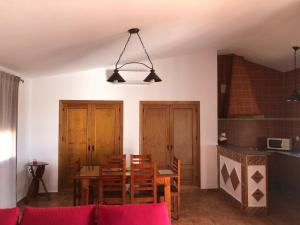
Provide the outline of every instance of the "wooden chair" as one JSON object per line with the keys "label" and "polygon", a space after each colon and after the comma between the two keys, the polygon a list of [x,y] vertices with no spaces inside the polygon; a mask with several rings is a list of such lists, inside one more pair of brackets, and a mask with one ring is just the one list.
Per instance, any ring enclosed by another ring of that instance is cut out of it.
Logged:
{"label": "wooden chair", "polygon": [[174,218],[179,219],[180,215],[180,185],[181,187],[180,180],[181,176],[180,175],[180,160],[175,157],[174,156],[171,165],[171,167],[172,171],[178,175],[178,176],[171,179],[171,196],[173,204],[173,206],[171,212],[173,214]]}
{"label": "wooden chair", "polygon": [[109,155],[108,158],[108,165],[113,167],[116,166],[122,168],[124,163],[125,165],[125,169],[126,167],[126,155]]}
{"label": "wooden chair", "polygon": [[131,154],[130,159],[130,163],[133,164],[147,163],[151,163],[152,162],[151,155],[135,155]]}
{"label": "wooden chair", "polygon": [[81,163],[79,158],[75,163],[73,167],[73,205],[75,206],[80,204],[81,192],[81,186],[80,179],[79,179],[76,177],[80,171],[81,167]]}
{"label": "wooden chair", "polygon": [[[179,160],[175,157],[174,156],[170,165],[170,169],[174,172],[173,173],[177,174],[177,176],[171,178],[171,204],[172,202],[171,213],[172,217],[176,219],[179,219],[180,215],[180,185],[181,187],[180,180],[180,160]],[[164,201],[164,191],[163,187],[159,187],[158,189],[159,201],[162,202]]]}
{"label": "wooden chair", "polygon": [[157,201],[156,175],[156,164],[154,163],[132,163],[131,166],[130,192],[131,196],[131,203],[156,203]]}
{"label": "wooden chair", "polygon": [[[125,204],[126,202],[126,157],[127,156],[124,155],[117,157],[113,157],[114,159],[111,163],[106,166],[100,166],[99,170],[99,204]],[[117,158],[118,158],[119,162],[116,162]]]}

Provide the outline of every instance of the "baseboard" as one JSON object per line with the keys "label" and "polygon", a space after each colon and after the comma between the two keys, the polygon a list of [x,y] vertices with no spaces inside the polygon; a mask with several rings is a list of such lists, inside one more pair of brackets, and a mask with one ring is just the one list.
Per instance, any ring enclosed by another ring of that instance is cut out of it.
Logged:
{"label": "baseboard", "polygon": [[201,189],[201,191],[206,192],[217,192],[220,190],[217,188],[207,188],[205,189]]}
{"label": "baseboard", "polygon": [[[26,200],[26,196],[24,197],[18,201],[17,202],[17,206],[24,205],[28,204],[27,203]],[[42,193],[38,193],[39,196],[47,196],[47,193],[43,192]],[[60,192],[48,192],[48,194],[51,194],[49,195],[53,194],[57,194]]]}

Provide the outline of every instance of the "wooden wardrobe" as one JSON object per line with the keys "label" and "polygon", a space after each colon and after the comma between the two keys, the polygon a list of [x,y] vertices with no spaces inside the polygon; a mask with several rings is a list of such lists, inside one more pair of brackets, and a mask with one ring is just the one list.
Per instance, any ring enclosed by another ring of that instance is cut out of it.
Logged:
{"label": "wooden wardrobe", "polygon": [[100,101],[60,100],[60,107],[59,132],[59,190],[67,189],[72,187],[73,168],[75,161],[80,158],[81,162],[81,165],[96,165],[103,164],[107,155],[118,154],[122,154],[123,152],[122,138],[123,126],[123,101]]}
{"label": "wooden wardrobe", "polygon": [[141,154],[151,154],[153,161],[155,161],[159,167],[167,167],[170,163],[173,156],[177,157],[181,162],[181,179],[183,183],[194,184],[200,185],[200,171],[199,128],[199,113],[200,103],[196,101],[142,101],[140,104],[140,134]]}

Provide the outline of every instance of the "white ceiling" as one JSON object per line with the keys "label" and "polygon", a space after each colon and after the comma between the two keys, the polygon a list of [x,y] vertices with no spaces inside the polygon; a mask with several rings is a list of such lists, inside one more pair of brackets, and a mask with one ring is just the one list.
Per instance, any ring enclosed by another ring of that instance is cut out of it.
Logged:
{"label": "white ceiling", "polygon": [[[155,0],[112,0],[108,1],[100,0],[1,0],[0,5],[0,65],[28,76],[35,77],[58,74],[96,68],[114,64],[127,38],[127,29],[135,26],[141,29],[140,33],[152,58],[164,57],[191,52],[205,48],[219,49],[219,53],[233,53],[245,56],[247,59],[284,71],[292,69],[292,45],[300,45],[300,0],[248,0]],[[137,42],[135,38],[129,47],[129,53],[124,57],[131,58],[139,58],[143,55],[141,49],[135,52]]]}

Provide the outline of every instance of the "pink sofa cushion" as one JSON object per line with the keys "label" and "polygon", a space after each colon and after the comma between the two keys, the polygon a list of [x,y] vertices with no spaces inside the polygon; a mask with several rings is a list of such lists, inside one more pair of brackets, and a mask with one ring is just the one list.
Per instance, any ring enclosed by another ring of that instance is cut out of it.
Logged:
{"label": "pink sofa cushion", "polygon": [[171,225],[170,220],[168,215],[168,211],[167,207],[165,203],[161,203],[159,204],[137,204],[133,205],[111,206],[104,206],[106,205],[99,206],[98,217],[98,225]]}
{"label": "pink sofa cushion", "polygon": [[34,208],[28,207],[24,209],[22,220],[20,225],[94,225],[94,212],[95,206],[79,206],[77,207],[72,207],[50,208]]}
{"label": "pink sofa cushion", "polygon": [[12,208],[10,209],[0,209],[0,224],[3,225],[16,225],[18,221],[19,208]]}

